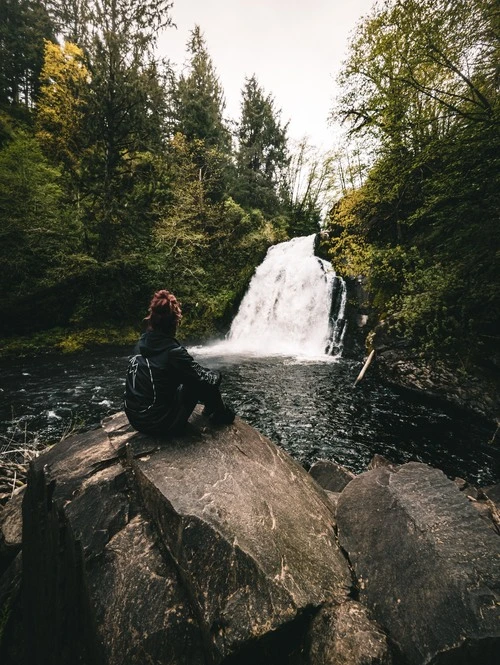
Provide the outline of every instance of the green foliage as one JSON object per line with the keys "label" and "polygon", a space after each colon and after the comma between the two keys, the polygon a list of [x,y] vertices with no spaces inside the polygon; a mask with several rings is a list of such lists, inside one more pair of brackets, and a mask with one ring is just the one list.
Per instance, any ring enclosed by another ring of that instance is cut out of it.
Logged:
{"label": "green foliage", "polygon": [[[0,4],[6,10],[7,24],[0,27],[0,255],[3,264],[0,327],[3,335],[22,335],[36,331],[36,338],[9,342],[10,349],[49,347],[72,351],[100,341],[101,330],[114,342],[112,331],[141,320],[152,291],[165,286],[179,295],[184,307],[183,334],[193,337],[218,333],[227,326],[255,268],[271,243],[287,238],[292,212],[280,179],[286,162],[286,127],[282,127],[270,96],[265,96],[254,80],[254,96],[247,113],[263,110],[263,118],[253,120],[254,138],[243,132],[240,137],[254,157],[246,173],[256,194],[237,201],[229,195],[238,188],[231,134],[224,118],[224,94],[199,27],[194,28],[188,47],[188,66],[178,77],[154,55],[158,30],[171,24],[169,0],[81,0],[77,2],[21,0]],[[317,213],[309,200],[305,217],[295,208],[295,233]],[[61,330],[44,338],[43,330]],[[61,42],[50,41],[54,32]]]}
{"label": "green foliage", "polygon": [[56,350],[60,350],[64,353],[71,353],[101,346],[112,345],[120,346],[131,345],[135,343],[137,339],[137,329],[130,327],[118,329],[108,326],[100,328],[86,328],[77,332],[63,331],[59,339],[55,342],[54,347]]}
{"label": "green foliage", "polygon": [[116,327],[107,326],[98,328],[87,328],[77,331],[66,328],[51,328],[47,330],[29,335],[12,337],[0,339],[0,358],[11,357],[25,357],[34,356],[44,352],[57,352],[70,353],[78,351],[83,351],[101,346],[113,345],[118,346],[131,346],[136,342],[139,328],[127,327]]}
{"label": "green foliage", "polygon": [[280,121],[281,112],[275,109],[274,101],[270,93],[267,96],[254,75],[246,80],[241,103],[241,117],[238,128],[238,149],[236,154],[237,176],[232,193],[235,200],[245,207],[258,208],[270,216],[280,213],[280,201],[278,195],[278,187],[281,183],[282,173],[288,163],[287,140],[287,125],[283,126]]}
{"label": "green foliage", "polygon": [[340,78],[343,90],[334,113],[335,117],[348,120],[354,131],[370,132],[379,138],[385,148],[420,150],[431,140],[445,136],[452,122],[490,122],[496,115],[495,107],[498,45],[498,11],[493,0],[458,0],[452,4],[445,0],[390,0],[382,5],[376,5],[371,14],[360,25],[350,49],[350,54]]}
{"label": "green foliage", "polygon": [[36,123],[37,137],[46,155],[50,157],[54,163],[62,165],[74,181],[79,175],[83,153],[85,148],[84,125],[90,74],[84,62],[83,50],[70,42],[64,42],[63,47],[46,40],[44,65],[41,74],[42,85],[36,111]]}
{"label": "green foliage", "polygon": [[46,279],[48,273],[77,242],[76,238],[78,231],[62,204],[61,174],[58,169],[51,167],[43,155],[36,140],[23,133],[19,133],[0,152],[0,216],[2,223],[0,230],[0,253],[2,261],[2,290],[3,298],[16,296]]}
{"label": "green foliage", "polygon": [[[182,333],[188,336],[213,334],[226,325],[236,302],[242,295],[255,266],[276,237],[276,233],[269,229],[260,210],[247,212],[230,198],[214,201],[211,194],[217,187],[217,181],[223,179],[223,156],[218,148],[207,149],[202,140],[189,141],[178,133],[172,140],[170,158],[172,162],[169,170],[171,197],[161,204],[156,211],[158,220],[155,229],[156,244],[155,261],[157,280],[175,292],[181,301],[185,315]],[[205,168],[200,171],[197,160],[201,144],[205,148]]]}
{"label": "green foliage", "polygon": [[390,303],[391,310],[395,313],[396,329],[411,340],[418,341],[420,349],[427,350],[452,352],[459,337],[468,335],[467,322],[462,320],[460,308],[461,283],[459,272],[448,265],[421,260],[417,268],[410,273],[399,294]]}
{"label": "green foliage", "polygon": [[348,274],[367,274],[373,303],[380,317],[389,317],[397,331],[420,350],[447,352],[453,349],[464,356],[488,357],[499,344],[500,280],[498,268],[500,189],[500,151],[498,78],[498,11],[490,0],[461,1],[457,3],[405,0],[379,5],[360,25],[341,79],[344,87],[335,113],[351,121],[351,131],[374,137],[378,142],[378,155],[361,187],[343,198],[331,212],[329,224],[334,234],[331,244],[332,259]]}

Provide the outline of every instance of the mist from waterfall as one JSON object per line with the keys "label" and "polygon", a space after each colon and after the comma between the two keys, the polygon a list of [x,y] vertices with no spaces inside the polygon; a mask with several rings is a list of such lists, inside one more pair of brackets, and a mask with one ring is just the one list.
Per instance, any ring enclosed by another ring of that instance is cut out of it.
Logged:
{"label": "mist from waterfall", "polygon": [[296,238],[271,247],[261,265],[257,268],[231,327],[225,342],[217,346],[219,350],[229,353],[252,354],[264,356],[278,354],[313,357],[328,355],[337,356],[341,354],[345,325],[346,286],[343,280],[337,277],[330,263],[314,255],[315,234],[305,237]]}

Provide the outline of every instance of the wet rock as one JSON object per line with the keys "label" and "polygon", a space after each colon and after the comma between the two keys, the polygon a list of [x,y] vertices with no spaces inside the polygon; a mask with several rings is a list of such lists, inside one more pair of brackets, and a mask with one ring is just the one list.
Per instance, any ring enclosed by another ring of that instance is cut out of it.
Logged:
{"label": "wet rock", "polygon": [[22,503],[26,487],[24,486],[15,491],[13,496],[0,510],[0,662],[4,665],[18,665],[24,661],[23,643],[21,590],[22,568],[22,557],[21,553],[22,541]]}
{"label": "wet rock", "polygon": [[484,488],[482,490],[485,496],[496,505],[497,508],[500,509],[500,483],[495,485]]}
{"label": "wet rock", "polygon": [[460,491],[464,491],[468,486],[468,485],[467,481],[461,478],[457,477],[453,479],[454,482],[457,486]]}
{"label": "wet rock", "polygon": [[344,339],[344,347],[343,356],[358,359],[364,354],[365,350],[366,338],[368,330],[374,317],[374,312],[369,303],[370,298],[366,288],[366,279],[361,276],[354,278],[344,277],[347,290],[347,299],[345,311],[345,316],[348,333]]}
{"label": "wet rock", "polygon": [[367,467],[368,470],[384,467],[388,468],[394,472],[398,467],[398,465],[391,462],[383,456],[378,454],[375,454],[370,461]]}
{"label": "wet rock", "polygon": [[359,602],[350,600],[337,606],[329,605],[322,608],[312,621],[308,637],[310,642],[308,662],[312,665],[391,665],[393,661],[387,636],[379,625],[372,618],[367,608]]}
{"label": "wet rock", "polygon": [[310,467],[309,473],[323,489],[333,492],[341,492],[344,488],[356,475],[344,467],[330,460],[319,460]]}
{"label": "wet rock", "polygon": [[479,489],[473,485],[472,485],[462,478],[457,477],[453,479],[453,481],[460,491],[471,500],[476,500],[480,498],[484,498],[482,494],[482,490]]}
{"label": "wet rock", "polygon": [[16,490],[13,497],[0,509],[0,577],[20,551],[22,543],[22,513],[21,508],[25,490],[25,486]]}
{"label": "wet rock", "polygon": [[341,495],[337,509],[338,536],[341,545],[347,552],[360,586],[360,600],[373,610],[373,615],[397,644],[410,665],[453,663],[492,665],[496,663],[500,644],[500,538],[485,525],[467,499],[442,472],[419,463],[402,465],[395,473],[384,467],[360,475],[348,485]]}
{"label": "wet rock", "polygon": [[479,489],[471,497],[468,484],[465,490],[474,507],[486,522],[496,533],[500,535],[500,485],[493,486]]}
{"label": "wet rock", "polygon": [[333,507],[334,511],[335,514],[338,502],[340,496],[340,492],[334,492],[327,490],[325,490],[326,493]]}
{"label": "wet rock", "polygon": [[20,665],[25,663],[23,622],[21,585],[22,579],[22,555],[20,551],[0,577],[0,664],[5,665]]}
{"label": "wet rock", "polygon": [[495,511],[495,506],[486,500],[481,500],[471,499],[471,504],[489,528],[493,529],[495,533],[500,534],[500,522],[497,511]]}

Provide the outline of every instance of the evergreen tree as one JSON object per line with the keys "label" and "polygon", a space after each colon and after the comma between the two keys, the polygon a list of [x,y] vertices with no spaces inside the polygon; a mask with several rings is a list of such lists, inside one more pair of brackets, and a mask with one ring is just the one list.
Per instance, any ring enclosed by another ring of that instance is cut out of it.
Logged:
{"label": "evergreen tree", "polygon": [[258,208],[271,217],[280,211],[279,187],[283,169],[288,165],[287,134],[287,126],[280,123],[280,111],[276,110],[272,96],[265,93],[258,83],[256,77],[247,78],[242,94],[241,115],[238,130],[238,148],[236,156],[238,178],[234,187],[234,199],[246,207]]}
{"label": "evergreen tree", "polygon": [[39,76],[43,64],[45,39],[53,39],[54,28],[43,2],[38,0],[0,0],[0,106],[12,114],[16,114],[28,118],[27,111],[31,110],[35,102],[39,88]]}
{"label": "evergreen tree", "polygon": [[[145,195],[146,190],[154,187],[155,175],[149,153],[161,150],[164,145],[164,118],[166,106],[164,80],[154,53],[156,36],[159,29],[171,24],[169,12],[172,3],[167,0],[151,0],[147,2],[136,0],[89,0],[85,3],[72,3],[80,12],[68,29],[81,35],[89,74],[89,88],[87,96],[84,127],[86,148],[81,160],[81,186],[83,214],[88,251],[102,262],[123,251],[130,251],[148,240],[152,225],[150,196]],[[59,7],[61,17],[68,9],[63,2],[53,3],[54,8]]]}
{"label": "evergreen tree", "polygon": [[45,3],[56,29],[57,33],[63,35],[67,41],[83,47],[88,43],[89,31],[89,27],[92,22],[93,5],[92,0],[46,0]]}
{"label": "evergreen tree", "polygon": [[[182,134],[190,145],[197,169],[197,179],[205,181],[206,195],[215,203],[223,200],[227,193],[233,170],[231,151],[231,136],[223,117],[225,103],[222,89],[199,26],[195,26],[187,45],[188,55],[188,62],[186,70],[176,81],[174,76],[171,92],[171,130],[177,134]],[[217,173],[212,172],[213,165],[217,163]],[[218,152],[218,157],[214,161],[214,151]]]}
{"label": "evergreen tree", "polygon": [[199,26],[195,26],[187,46],[189,60],[186,73],[181,75],[174,87],[172,104],[174,132],[178,132],[184,135],[188,141],[202,140],[207,148],[217,147],[224,152],[230,151],[230,135],[223,118],[225,106],[224,94],[211,58],[208,52],[203,35]]}

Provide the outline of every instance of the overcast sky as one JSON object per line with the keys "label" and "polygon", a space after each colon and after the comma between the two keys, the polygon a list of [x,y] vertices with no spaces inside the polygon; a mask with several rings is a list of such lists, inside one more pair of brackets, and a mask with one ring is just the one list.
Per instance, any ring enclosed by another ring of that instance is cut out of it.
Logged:
{"label": "overcast sky", "polygon": [[159,40],[160,53],[181,67],[186,59],[186,44],[194,24],[200,25],[226,96],[226,115],[236,120],[240,114],[241,91],[245,77],[255,74],[262,87],[274,96],[277,107],[282,109],[282,121],[290,121],[289,136],[297,139],[307,135],[319,149],[330,148],[334,142],[334,130],[328,127],[327,120],[335,93],[335,79],[347,51],[349,36],[359,19],[370,10],[374,0],[175,0],[171,14],[178,29],[169,28]]}

